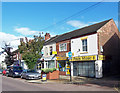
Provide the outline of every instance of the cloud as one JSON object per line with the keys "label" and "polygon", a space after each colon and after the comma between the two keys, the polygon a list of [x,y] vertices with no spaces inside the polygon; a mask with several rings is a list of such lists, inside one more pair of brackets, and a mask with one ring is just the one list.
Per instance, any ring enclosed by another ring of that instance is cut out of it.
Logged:
{"label": "cloud", "polygon": [[[20,38],[24,38],[24,36],[16,36],[11,34],[3,33],[5,32],[0,32],[0,36],[1,34],[0,39],[0,51],[2,51],[1,47],[3,47],[4,49],[5,43],[10,44],[10,45],[13,49],[14,50],[18,49],[18,45],[20,45]],[[29,36],[28,40],[30,39],[34,39],[32,38],[30,38]]]}
{"label": "cloud", "polygon": [[21,37],[14,36],[16,35],[9,34],[2,32],[0,32],[0,36],[1,34],[0,39],[0,48],[3,47],[4,47],[5,43],[9,44],[10,42],[10,45],[14,48],[18,48],[16,47],[20,44],[19,39]]}
{"label": "cloud", "polygon": [[118,21],[115,21],[116,26],[118,27]]}
{"label": "cloud", "polygon": [[[93,22],[88,22],[88,24],[95,24],[100,22],[97,21]],[[99,21],[101,22],[103,21]]]}
{"label": "cloud", "polygon": [[42,32],[44,33],[40,36],[44,36],[46,32],[47,33],[50,33],[52,38],[53,36],[57,35],[53,32],[49,31],[34,31],[27,27],[21,27],[19,28],[15,27],[14,30],[18,33],[22,34],[24,36],[30,36],[39,35],[40,32]]}
{"label": "cloud", "polygon": [[84,27],[89,25],[89,24],[76,20],[71,20],[66,23],[76,28],[79,28]]}
{"label": "cloud", "polygon": [[34,35],[39,34],[40,31],[36,31],[29,29],[31,28],[26,27],[22,27],[20,28],[15,28],[14,30],[19,33],[26,36],[29,35]]}

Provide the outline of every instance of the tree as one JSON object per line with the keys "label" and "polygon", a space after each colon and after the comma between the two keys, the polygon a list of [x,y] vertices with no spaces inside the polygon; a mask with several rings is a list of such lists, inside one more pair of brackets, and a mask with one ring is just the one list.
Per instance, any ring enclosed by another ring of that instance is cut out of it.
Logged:
{"label": "tree", "polygon": [[25,60],[26,63],[29,69],[34,69],[34,67],[39,57],[40,59],[41,57],[40,53],[41,55],[41,50],[43,47],[44,42],[44,38],[40,36],[42,35],[37,36],[34,35],[34,39],[33,40],[29,40],[29,42],[26,37],[25,40],[26,38],[26,43],[22,41],[21,43],[22,44],[18,46],[19,51],[22,55],[22,59]]}
{"label": "tree", "polygon": [[11,45],[7,45],[6,42],[4,48],[1,48],[5,50],[3,51],[7,53],[7,54],[4,61],[5,62],[7,66],[12,65],[14,61],[12,58],[13,58],[13,55],[11,51],[12,47],[9,46]]}

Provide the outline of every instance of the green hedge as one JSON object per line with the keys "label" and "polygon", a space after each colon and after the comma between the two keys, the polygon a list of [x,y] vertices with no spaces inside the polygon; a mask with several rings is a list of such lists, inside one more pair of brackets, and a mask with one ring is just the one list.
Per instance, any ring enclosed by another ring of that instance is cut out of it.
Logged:
{"label": "green hedge", "polygon": [[52,73],[54,71],[56,71],[56,68],[44,68],[46,69],[41,69],[42,72],[47,73],[51,72]]}

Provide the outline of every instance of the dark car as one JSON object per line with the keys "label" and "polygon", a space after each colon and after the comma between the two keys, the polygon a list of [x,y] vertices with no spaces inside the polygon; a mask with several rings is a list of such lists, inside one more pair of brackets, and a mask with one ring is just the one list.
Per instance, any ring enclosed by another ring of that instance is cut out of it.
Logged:
{"label": "dark car", "polygon": [[20,77],[23,70],[24,69],[20,66],[11,66],[8,71],[8,75],[6,76],[19,77]]}
{"label": "dark car", "polygon": [[21,74],[21,78],[30,79],[40,79],[41,77],[41,73],[36,72],[38,71],[32,70],[23,70],[23,72]]}
{"label": "dark car", "polygon": [[0,73],[1,75],[3,70],[1,69],[0,69]]}

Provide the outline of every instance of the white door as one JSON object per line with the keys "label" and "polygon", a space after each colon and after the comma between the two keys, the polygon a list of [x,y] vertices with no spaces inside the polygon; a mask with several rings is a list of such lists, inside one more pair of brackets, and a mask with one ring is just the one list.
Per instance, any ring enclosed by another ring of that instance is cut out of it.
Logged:
{"label": "white door", "polygon": [[99,60],[95,61],[95,68],[96,78],[102,78],[103,77],[102,70],[102,60]]}

